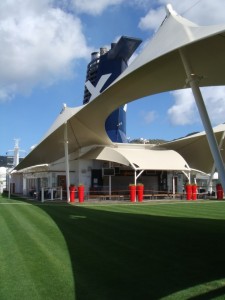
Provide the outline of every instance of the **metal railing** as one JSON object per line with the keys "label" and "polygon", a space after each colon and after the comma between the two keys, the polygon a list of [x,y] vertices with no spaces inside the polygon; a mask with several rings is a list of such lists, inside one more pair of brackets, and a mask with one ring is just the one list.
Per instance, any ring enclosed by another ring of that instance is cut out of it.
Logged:
{"label": "metal railing", "polygon": [[44,188],[42,188],[38,190],[32,189],[28,190],[27,195],[28,198],[30,198],[34,199],[39,200],[42,202],[52,200],[62,200],[63,198],[63,192],[62,187],[46,188],[42,187]]}

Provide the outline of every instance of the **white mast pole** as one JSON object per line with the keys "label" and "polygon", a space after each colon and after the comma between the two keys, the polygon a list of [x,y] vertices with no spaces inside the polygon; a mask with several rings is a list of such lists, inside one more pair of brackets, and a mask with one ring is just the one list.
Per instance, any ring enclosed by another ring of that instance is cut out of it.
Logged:
{"label": "white mast pole", "polygon": [[64,144],[65,160],[66,176],[66,183],[67,197],[67,201],[70,202],[70,190],[69,192],[70,180],[69,166],[68,151],[68,143],[67,126],[67,122],[65,122],[64,127]]}
{"label": "white mast pole", "polygon": [[219,176],[223,189],[225,190],[225,171],[223,162],[214,133],[212,127],[206,108],[198,83],[199,83],[200,77],[193,72],[184,49],[180,49],[179,51],[184,67],[187,77],[188,82],[192,90],[199,112],[206,134],[206,135],[209,145]]}

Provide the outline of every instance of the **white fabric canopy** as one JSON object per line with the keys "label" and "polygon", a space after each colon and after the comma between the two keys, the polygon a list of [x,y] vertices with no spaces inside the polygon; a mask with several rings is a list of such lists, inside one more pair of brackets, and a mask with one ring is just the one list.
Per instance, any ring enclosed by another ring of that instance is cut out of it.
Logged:
{"label": "white fabric canopy", "polygon": [[134,169],[139,170],[169,170],[190,171],[187,162],[183,159],[181,155],[176,152],[172,150],[155,150],[147,149],[143,147],[136,147],[132,146],[130,148],[128,143],[126,146],[113,148],[109,147],[95,147],[79,158],[86,159],[92,159],[109,161],[114,162],[125,165],[130,166]]}
{"label": "white fabric canopy", "polygon": [[[214,162],[212,155],[209,148],[207,139],[205,131],[195,134],[164,144],[159,146],[169,149],[172,149],[176,151],[186,160],[190,167],[190,168],[200,170],[206,173],[210,173],[212,169]],[[220,124],[213,129],[218,145],[219,145],[225,131],[225,124]],[[225,161],[225,138],[221,145],[221,154],[224,161]]]}
{"label": "white fabric canopy", "polygon": [[224,57],[225,49],[225,25],[211,26],[198,26],[179,16],[174,13],[170,13],[153,38],[138,57],[129,66],[106,90],[92,101],[78,110],[73,112],[72,116],[67,115],[67,109],[63,113],[65,118],[56,120],[56,122],[52,128],[38,145],[16,168],[17,170],[37,164],[50,163],[64,156],[64,142],[63,138],[64,128],[63,122],[68,124],[68,132],[69,154],[85,146],[98,145],[113,145],[106,133],[105,128],[105,121],[109,114],[122,105],[145,96],[167,91],[184,88],[186,83],[186,73],[180,56],[179,49],[185,48],[190,64],[194,66],[195,72],[202,77],[199,83],[200,86],[225,85],[225,61]]}

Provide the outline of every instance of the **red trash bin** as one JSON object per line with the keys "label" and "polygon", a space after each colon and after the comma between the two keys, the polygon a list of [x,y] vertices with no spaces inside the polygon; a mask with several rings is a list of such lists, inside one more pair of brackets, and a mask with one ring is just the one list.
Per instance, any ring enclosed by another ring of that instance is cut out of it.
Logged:
{"label": "red trash bin", "polygon": [[84,187],[85,186],[82,185],[78,186],[78,198],[80,203],[83,202],[84,202]]}
{"label": "red trash bin", "polygon": [[144,185],[143,184],[139,184],[138,183],[137,188],[138,201],[141,202],[143,201],[144,187]]}
{"label": "red trash bin", "polygon": [[70,194],[70,202],[75,202],[75,195],[76,187],[73,185],[72,184],[69,188]]}
{"label": "red trash bin", "polygon": [[135,202],[136,198],[136,186],[134,185],[129,185],[130,196],[130,200],[131,202]]}
{"label": "red trash bin", "polygon": [[197,198],[197,185],[193,184],[195,185],[192,185],[192,200],[196,200]]}
{"label": "red trash bin", "polygon": [[191,200],[192,196],[192,185],[191,184],[187,184],[185,187],[186,191],[186,200]]}

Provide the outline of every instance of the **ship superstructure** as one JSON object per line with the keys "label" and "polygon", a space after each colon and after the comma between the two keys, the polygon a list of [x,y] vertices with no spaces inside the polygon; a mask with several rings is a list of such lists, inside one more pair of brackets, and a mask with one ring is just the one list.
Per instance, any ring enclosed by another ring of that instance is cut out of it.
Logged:
{"label": "ship superstructure", "polygon": [[[141,41],[140,39],[130,37],[122,36],[117,43],[112,43],[110,51],[106,48],[100,48],[100,52],[93,52],[91,57],[91,61],[87,67],[87,71],[84,95],[83,104],[87,103],[109,86],[128,66],[128,61],[139,45],[140,45]],[[121,107],[120,107],[110,114],[106,121],[105,126],[108,135],[113,142],[126,142],[126,105]]]}

